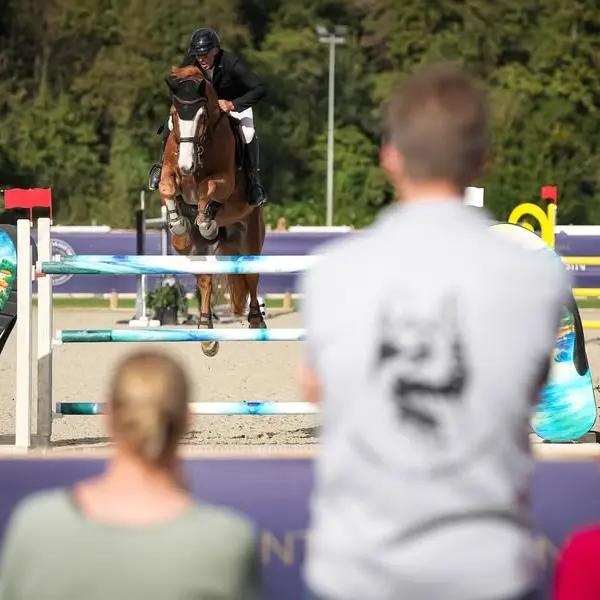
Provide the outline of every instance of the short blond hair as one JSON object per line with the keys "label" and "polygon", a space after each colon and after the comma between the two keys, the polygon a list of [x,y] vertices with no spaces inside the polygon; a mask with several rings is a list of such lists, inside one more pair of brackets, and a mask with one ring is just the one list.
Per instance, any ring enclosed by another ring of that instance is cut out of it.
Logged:
{"label": "short blond hair", "polygon": [[467,187],[480,175],[489,155],[489,113],[486,94],[482,85],[463,67],[454,63],[442,63],[427,67],[408,77],[393,93],[387,108],[386,123],[386,140],[394,145],[403,158],[407,177],[416,180],[447,180],[462,188]]}
{"label": "short blond hair", "polygon": [[133,452],[149,463],[160,464],[173,457],[180,439],[186,433],[190,384],[184,371],[170,356],[152,351],[141,351],[131,355],[118,365],[112,383],[110,393],[110,409],[115,436]]}

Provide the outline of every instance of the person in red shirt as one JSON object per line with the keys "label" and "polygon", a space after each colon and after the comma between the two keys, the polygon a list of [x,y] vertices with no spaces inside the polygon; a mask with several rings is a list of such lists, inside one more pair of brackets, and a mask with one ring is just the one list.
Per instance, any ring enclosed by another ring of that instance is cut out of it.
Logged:
{"label": "person in red shirt", "polygon": [[569,537],[561,550],[557,561],[554,578],[552,600],[600,600],[600,525],[594,525],[577,531]]}

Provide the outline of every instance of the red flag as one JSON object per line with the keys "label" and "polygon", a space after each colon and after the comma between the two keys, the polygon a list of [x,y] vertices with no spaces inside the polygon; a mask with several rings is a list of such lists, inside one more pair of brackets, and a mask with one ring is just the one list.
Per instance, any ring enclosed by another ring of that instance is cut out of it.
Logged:
{"label": "red flag", "polygon": [[545,200],[552,200],[554,204],[557,204],[557,186],[543,186],[541,189],[541,198]]}
{"label": "red flag", "polygon": [[50,212],[50,218],[52,221],[52,197],[50,188],[35,188],[31,189],[12,189],[4,191],[4,204],[6,209],[23,208],[28,208],[30,211],[30,220],[33,220],[33,208],[40,207],[48,208]]}

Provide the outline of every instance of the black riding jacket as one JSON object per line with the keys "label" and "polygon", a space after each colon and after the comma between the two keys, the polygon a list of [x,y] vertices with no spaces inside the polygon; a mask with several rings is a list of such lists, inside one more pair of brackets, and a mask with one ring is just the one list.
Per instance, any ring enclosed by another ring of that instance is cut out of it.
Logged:
{"label": "black riding jacket", "polygon": [[[215,58],[212,80],[212,84],[220,99],[228,100],[233,103],[235,112],[240,112],[251,107],[264,98],[267,92],[264,81],[255,74],[247,63],[228,51],[221,49]],[[181,66],[198,66],[195,55],[188,53],[183,60]]]}

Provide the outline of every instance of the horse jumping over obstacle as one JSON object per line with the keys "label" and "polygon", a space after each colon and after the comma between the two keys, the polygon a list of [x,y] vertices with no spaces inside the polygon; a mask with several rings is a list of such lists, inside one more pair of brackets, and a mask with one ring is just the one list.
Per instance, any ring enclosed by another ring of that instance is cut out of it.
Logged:
{"label": "horse jumping over obstacle", "polygon": [[[221,111],[215,90],[199,68],[193,67],[172,67],[172,75],[165,80],[171,95],[170,121],[172,125],[165,151],[159,191],[166,206],[173,247],[179,254],[189,256],[205,256],[211,254],[224,256],[261,255],[265,236],[265,225],[261,208],[248,205],[248,177],[243,167],[243,143],[238,121]],[[227,275],[231,312],[236,316],[242,316],[250,296],[248,319],[250,328],[266,328],[258,298],[259,275]],[[201,295],[201,304],[199,328],[213,329],[213,316],[211,311],[212,275],[195,275]],[[202,342],[203,353],[207,356],[215,356],[219,348],[219,341]]]}

